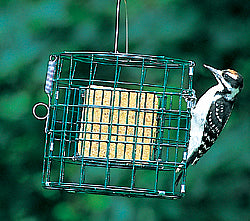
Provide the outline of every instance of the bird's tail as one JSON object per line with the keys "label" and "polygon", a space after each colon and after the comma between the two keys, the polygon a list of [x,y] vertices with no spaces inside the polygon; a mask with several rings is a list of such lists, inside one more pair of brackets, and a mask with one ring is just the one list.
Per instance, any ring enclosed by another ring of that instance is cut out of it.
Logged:
{"label": "bird's tail", "polygon": [[183,170],[178,176],[175,182],[175,186],[177,186],[178,185],[181,178],[183,174]]}
{"label": "bird's tail", "polygon": [[[182,164],[180,165],[179,165],[175,171],[177,173],[179,173],[184,165]],[[183,162],[184,161],[180,162],[183,163]]]}
{"label": "bird's tail", "polygon": [[[181,178],[183,174],[183,170],[178,176],[175,182],[176,187],[178,185]],[[184,166],[183,164],[182,164],[178,166],[175,172],[178,173],[179,173]],[[185,163],[183,161],[180,163]]]}
{"label": "bird's tail", "polygon": [[[183,170],[182,172],[181,170],[183,166],[184,168],[184,164],[182,164],[178,166],[175,172],[177,173],[181,172],[178,176],[175,182],[176,187],[177,186],[184,172]],[[190,159],[189,157],[186,163],[186,170],[188,168],[191,163],[191,159],[190,161],[191,157]],[[183,161],[180,163],[185,163]]]}

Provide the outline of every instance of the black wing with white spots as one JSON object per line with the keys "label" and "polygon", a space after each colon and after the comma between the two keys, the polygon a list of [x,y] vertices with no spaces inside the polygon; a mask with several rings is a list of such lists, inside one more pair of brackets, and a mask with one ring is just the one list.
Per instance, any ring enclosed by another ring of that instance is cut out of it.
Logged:
{"label": "black wing with white spots", "polygon": [[198,149],[194,152],[190,158],[188,159],[187,166],[190,164],[195,165],[204,154],[209,150],[216,140],[227,122],[231,113],[233,106],[233,102],[229,102],[224,99],[225,98],[221,98],[212,103],[212,104],[209,110],[204,127],[204,130],[202,139],[201,144]]}

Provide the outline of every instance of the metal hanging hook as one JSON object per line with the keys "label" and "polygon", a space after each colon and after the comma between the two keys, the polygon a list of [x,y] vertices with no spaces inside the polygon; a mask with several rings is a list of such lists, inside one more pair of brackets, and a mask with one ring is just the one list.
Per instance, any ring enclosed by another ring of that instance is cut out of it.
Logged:
{"label": "metal hanging hook", "polygon": [[117,4],[116,15],[116,22],[115,37],[115,45],[114,52],[117,53],[118,53],[118,45],[119,29],[119,21],[120,5],[120,1],[122,0],[117,0]]}
{"label": "metal hanging hook", "polygon": [[[120,8],[120,4],[121,0],[117,0],[116,16],[116,20],[115,37],[115,42],[114,51],[115,53],[119,53],[118,50],[118,46],[119,30],[119,22]],[[125,8],[125,18],[126,28],[125,26],[126,32],[126,52],[128,55],[128,17],[127,2],[128,1],[124,0]]]}

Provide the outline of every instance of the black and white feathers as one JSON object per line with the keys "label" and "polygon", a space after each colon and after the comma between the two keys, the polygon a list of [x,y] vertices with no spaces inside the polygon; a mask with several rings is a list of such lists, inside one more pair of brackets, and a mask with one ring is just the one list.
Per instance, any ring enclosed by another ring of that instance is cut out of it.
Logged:
{"label": "black and white feathers", "polygon": [[[190,165],[195,165],[204,154],[209,150],[216,140],[220,134],[228,120],[233,108],[234,103],[237,95],[241,90],[243,86],[243,80],[242,76],[235,71],[229,69],[220,71],[204,64],[204,67],[208,68],[214,75],[218,83],[217,85],[211,88],[201,97],[197,103],[196,107],[191,111],[191,121],[190,136],[189,145],[187,149],[188,153],[187,155],[186,168]],[[176,180],[175,184],[178,185],[179,181],[183,174],[183,170]],[[176,172],[180,172],[183,164],[176,169]]]}

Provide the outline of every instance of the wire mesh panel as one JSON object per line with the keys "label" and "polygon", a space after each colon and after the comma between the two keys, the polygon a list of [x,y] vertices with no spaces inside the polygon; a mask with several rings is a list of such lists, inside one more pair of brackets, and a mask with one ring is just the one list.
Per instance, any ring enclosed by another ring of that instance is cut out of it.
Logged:
{"label": "wire mesh panel", "polygon": [[50,101],[46,127],[46,142],[44,154],[43,177],[42,183],[45,188],[54,189],[61,189],[72,192],[83,192],[113,195],[170,198],[178,198],[184,195],[185,189],[185,173],[180,186],[175,187],[174,182],[176,178],[176,168],[183,163],[185,172],[185,154],[189,139],[190,107],[184,98],[192,95],[192,76],[193,62],[167,58],[163,56],[151,56],[132,54],[85,52],[67,52],[52,56],[56,63],[54,69],[55,73],[50,81],[52,90],[48,90]]}

